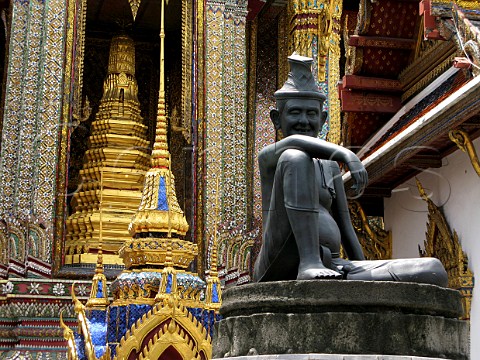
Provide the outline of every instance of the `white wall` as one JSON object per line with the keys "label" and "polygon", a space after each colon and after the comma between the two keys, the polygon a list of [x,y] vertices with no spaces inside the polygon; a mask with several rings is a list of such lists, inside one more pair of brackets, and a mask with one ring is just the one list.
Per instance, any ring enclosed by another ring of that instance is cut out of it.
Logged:
{"label": "white wall", "polygon": [[[480,178],[474,170],[467,154],[459,150],[444,158],[442,167],[438,169],[429,169],[421,173],[418,177],[426,191],[437,206],[441,206],[444,214],[451,229],[457,232],[460,242],[469,259],[469,266],[473,273],[480,278]],[[392,193],[391,198],[386,198],[384,202],[385,208],[385,228],[392,231],[393,241],[393,258],[418,257],[418,245],[422,246],[425,239],[426,225],[428,213],[427,204],[419,197],[415,179],[412,178],[396,188]],[[471,359],[480,359],[480,289],[474,287],[471,314]],[[480,138],[473,142],[480,155]]]}

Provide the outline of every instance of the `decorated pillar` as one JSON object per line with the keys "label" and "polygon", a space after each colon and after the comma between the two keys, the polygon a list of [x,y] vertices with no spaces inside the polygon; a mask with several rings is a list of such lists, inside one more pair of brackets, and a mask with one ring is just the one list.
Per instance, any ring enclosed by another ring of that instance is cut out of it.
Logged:
{"label": "decorated pillar", "polygon": [[63,121],[62,114],[62,98],[65,69],[66,9],[66,0],[53,0],[48,2],[34,0],[30,1],[12,1],[11,31],[6,82],[5,109],[4,113],[0,168],[0,236],[7,250],[1,261],[1,276],[7,276],[9,271],[18,276],[25,276],[28,270],[26,263],[38,263],[42,270],[36,275],[49,276],[51,271],[54,231],[59,129]]}
{"label": "decorated pillar", "polygon": [[[207,243],[204,252],[212,246],[214,224],[220,223],[220,230],[226,233],[235,229],[244,229],[246,224],[246,63],[245,41],[246,1],[232,0],[215,1],[207,0],[205,12],[206,16],[205,45],[205,97],[204,144],[203,203],[203,225],[203,235]],[[215,200],[218,195],[220,199],[218,217],[215,216]],[[219,193],[216,192],[216,183],[219,178]]]}
{"label": "decorated pillar", "polygon": [[295,51],[301,55],[314,58],[313,68],[317,73],[319,87],[328,95],[324,107],[329,113],[326,126],[321,133],[322,136],[327,136],[329,141],[340,144],[341,137],[340,103],[337,94],[337,83],[340,79],[339,63],[340,57],[340,37],[342,6],[342,1],[336,0],[321,0],[317,1],[297,0],[289,0],[289,7],[292,29],[290,41],[291,52]]}

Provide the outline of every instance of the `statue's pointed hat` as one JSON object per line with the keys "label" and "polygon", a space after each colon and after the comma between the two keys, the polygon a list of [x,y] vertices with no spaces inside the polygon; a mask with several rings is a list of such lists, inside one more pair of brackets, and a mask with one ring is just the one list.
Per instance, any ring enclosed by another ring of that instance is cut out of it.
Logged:
{"label": "statue's pointed hat", "polygon": [[318,99],[318,100],[323,101],[327,98],[324,93],[320,91],[314,78],[311,70],[311,66],[314,60],[294,53],[287,58],[290,65],[290,71],[287,79],[282,88],[275,92],[275,98],[277,99],[297,97]]}

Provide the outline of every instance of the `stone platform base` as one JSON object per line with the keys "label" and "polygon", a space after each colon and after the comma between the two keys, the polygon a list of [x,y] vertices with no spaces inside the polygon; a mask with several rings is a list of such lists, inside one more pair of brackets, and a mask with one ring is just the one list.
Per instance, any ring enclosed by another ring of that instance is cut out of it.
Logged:
{"label": "stone platform base", "polygon": [[[372,282],[336,280],[290,281],[252,284],[231,288],[224,292],[221,312],[224,317],[217,325],[213,343],[213,358],[235,357],[251,355],[247,359],[323,359],[320,355],[332,360],[355,359],[370,360],[384,359],[393,360],[392,355],[397,355],[397,359],[405,360],[417,357],[468,359],[469,345],[469,334],[468,323],[457,319],[462,313],[459,292],[431,285],[389,282]],[[258,355],[281,355],[281,357],[263,358]],[[351,357],[336,354],[356,354]]]}

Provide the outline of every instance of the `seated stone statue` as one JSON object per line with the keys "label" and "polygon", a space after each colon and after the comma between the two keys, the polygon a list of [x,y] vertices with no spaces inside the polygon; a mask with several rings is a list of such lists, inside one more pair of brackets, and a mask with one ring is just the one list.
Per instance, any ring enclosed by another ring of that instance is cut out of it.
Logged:
{"label": "seated stone statue", "polygon": [[[326,97],[319,90],[311,71],[312,59],[295,55],[289,56],[290,72],[284,86],[275,93],[277,108],[271,111],[270,116],[276,129],[282,129],[283,139],[262,149],[258,157],[261,179],[263,218],[263,243],[254,268],[254,280],[259,281],[322,279],[327,278],[341,278],[351,280],[376,280],[426,283],[446,286],[448,281],[446,273],[439,259],[429,258],[367,261],[351,223],[345,190],[338,162],[346,164],[356,182],[356,192],[361,193],[367,184],[368,176],[363,164],[353,152],[345,148],[318,138],[318,134],[326,119],[326,113],[321,110]],[[339,257],[341,243],[349,259],[345,260]]]}

